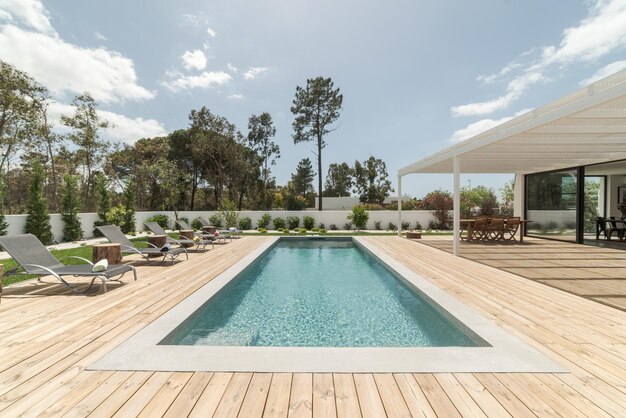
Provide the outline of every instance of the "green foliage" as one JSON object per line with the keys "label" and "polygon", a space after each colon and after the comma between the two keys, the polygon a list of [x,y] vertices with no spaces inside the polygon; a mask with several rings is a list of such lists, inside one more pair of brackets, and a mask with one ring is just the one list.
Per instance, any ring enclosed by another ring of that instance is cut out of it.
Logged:
{"label": "green foliage", "polygon": [[391,231],[395,231],[397,230],[397,226],[394,223],[390,222],[389,221],[387,229]]}
{"label": "green foliage", "polygon": [[467,188],[463,188],[461,191],[461,217],[466,218],[477,216],[493,216],[497,214],[498,210],[498,204],[496,196],[493,190],[480,185],[471,189]]}
{"label": "green foliage", "polygon": [[249,132],[247,137],[248,145],[257,155],[261,168],[261,174],[263,185],[262,189],[261,202],[262,207],[268,208],[272,199],[268,197],[267,190],[269,188],[270,172],[270,167],[276,164],[276,160],[280,157],[280,149],[278,145],[271,140],[276,135],[276,129],[273,125],[272,119],[269,113],[265,112],[258,116],[252,115],[249,119],[248,126]]}
{"label": "green foliage", "polygon": [[220,204],[219,211],[224,222],[224,227],[228,228],[233,227],[237,227],[239,219],[239,214],[237,210],[236,204],[232,201],[228,199],[222,199]]}
{"label": "green foliage", "polygon": [[39,160],[34,160],[30,177],[28,198],[27,205],[27,216],[25,228],[25,233],[30,233],[34,235],[45,245],[50,245],[53,241],[53,237],[50,222],[50,216],[48,210],[48,202],[45,196],[44,189],[44,172],[42,164]]}
{"label": "green foliage", "polygon": [[320,228],[316,227],[314,227],[310,229],[312,232],[319,232]]}
{"label": "green foliage", "polygon": [[286,219],[287,227],[292,230],[293,230],[299,227],[300,221],[299,217],[295,216],[288,216]]}
{"label": "green foliage", "polygon": [[315,220],[313,217],[309,216],[304,216],[302,220],[303,220],[303,226],[308,230],[313,230],[313,229],[315,226]]}
{"label": "green foliage", "polygon": [[352,223],[350,222],[348,222],[344,224],[344,230],[352,230]]}
{"label": "green foliage", "polygon": [[252,228],[252,222],[251,218],[247,217],[242,217],[239,221],[238,228],[241,230],[251,230]]}
{"label": "green foliage", "polygon": [[163,229],[165,229],[169,228],[169,218],[167,215],[163,214],[156,214],[146,220],[146,222],[155,222],[159,224]]}
{"label": "green foliage", "polygon": [[[96,204],[96,209],[99,219],[94,223],[94,227],[99,226],[106,225],[106,215],[111,210],[112,200],[111,193],[108,188],[107,179],[101,174],[95,176],[94,184],[94,188]],[[102,236],[100,232],[94,228],[93,235],[96,237]]]}
{"label": "green foliage", "polygon": [[343,197],[350,196],[350,191],[353,186],[353,178],[354,170],[346,163],[344,162],[339,164],[333,163],[329,165],[325,185],[324,196],[333,197]]}
{"label": "green foliage", "polygon": [[135,231],[136,226],[135,211],[135,204],[136,200],[135,189],[135,185],[132,181],[127,184],[122,196],[123,200],[123,204],[126,211],[123,226],[121,229],[125,234],[128,234]]}
{"label": "green foliage", "polygon": [[272,219],[271,215],[268,213],[264,213],[258,221],[257,225],[259,229],[260,228],[268,228]]}
{"label": "green foliage", "polygon": [[209,223],[213,226],[219,228],[223,227],[224,221],[223,214],[219,213],[216,213],[209,217]]}
{"label": "green foliage", "polygon": [[319,223],[318,226],[319,229],[323,229],[325,228],[325,224],[323,223]]}
{"label": "green foliage", "polygon": [[268,232],[266,228],[259,228],[258,231],[259,233],[266,234]]}
{"label": "green foliage", "polygon": [[285,234],[289,234],[290,232],[291,231],[287,228],[283,228],[279,230],[281,232]]}
{"label": "green foliage", "polygon": [[273,223],[275,231],[276,230],[280,230],[284,228],[285,228],[286,223],[284,219],[279,217],[278,218],[274,218]]}
{"label": "green foliage", "polygon": [[382,229],[381,225],[381,221],[379,220],[375,221],[374,222],[374,226],[375,230],[380,230]]}
{"label": "green foliage", "polygon": [[313,79],[308,79],[306,88],[296,87],[296,92],[291,111],[295,117],[292,125],[294,130],[292,137],[295,143],[313,141],[317,142],[318,172],[319,211],[323,209],[322,198],[323,194],[322,183],[322,150],[325,146],[324,138],[331,130],[331,125],[339,118],[342,108],[343,96],[340,92],[339,88],[335,89],[334,84],[330,78],[317,77]]}
{"label": "green foliage", "polygon": [[[362,206],[358,205],[352,208],[352,213],[347,216],[347,217],[354,225],[357,230],[366,229],[369,218],[369,214],[367,212]],[[349,227],[345,229],[350,229]]]}
{"label": "green foliage", "polygon": [[327,230],[323,228],[319,230],[319,233],[322,234],[326,234],[327,232]]}
{"label": "green foliage", "polygon": [[410,222],[408,221],[402,221],[401,226],[401,230],[405,230],[405,231],[410,229]]}
{"label": "green foliage", "polygon": [[[512,179],[503,186],[500,190],[500,194],[502,198],[502,203],[500,207],[500,216],[505,217],[509,217],[514,215],[514,195],[515,181],[516,180]],[[596,230],[594,229],[588,232],[593,232]],[[595,229],[595,219],[593,227]]]}
{"label": "green foliage", "polygon": [[385,162],[372,156],[362,163],[355,161],[354,170],[354,179],[355,191],[359,196],[361,203],[373,203],[382,204],[385,199],[393,190],[391,187],[391,182],[388,178],[388,174]]}
{"label": "green foliage", "polygon": [[81,209],[81,203],[78,188],[78,180],[75,176],[67,175],[66,173],[61,193],[61,214],[64,225],[63,232],[63,240],[67,242],[77,241],[83,238],[83,232],[78,214]]}
{"label": "green foliage", "polygon": [[[128,217],[128,211],[125,206],[120,204],[120,205],[113,207],[106,215],[106,220],[107,224],[119,226],[122,232],[130,230],[128,225],[126,224]],[[148,220],[150,222],[152,218]]]}
{"label": "green foliage", "polygon": [[298,227],[297,232],[301,234],[305,234],[307,233],[307,229],[305,228],[299,228]]}
{"label": "green foliage", "polygon": [[338,227],[335,224],[331,224],[330,226],[330,230],[336,231],[337,229],[338,231]]}
{"label": "green foliage", "polygon": [[202,230],[203,225],[199,218],[196,218],[192,220],[191,225],[194,230]]}
{"label": "green foliage", "polygon": [[418,221],[416,221],[415,225],[415,229],[418,230],[422,230],[422,226],[420,222]]}
{"label": "green foliage", "polygon": [[402,201],[401,206],[403,211],[404,210],[418,210],[421,203],[418,200],[414,199],[409,199],[411,200]]}
{"label": "green foliage", "polygon": [[298,164],[296,168],[296,172],[292,174],[291,180],[291,184],[295,192],[303,197],[306,197],[308,193],[314,191],[312,181],[316,173],[313,171],[312,164],[309,158],[303,158]]}

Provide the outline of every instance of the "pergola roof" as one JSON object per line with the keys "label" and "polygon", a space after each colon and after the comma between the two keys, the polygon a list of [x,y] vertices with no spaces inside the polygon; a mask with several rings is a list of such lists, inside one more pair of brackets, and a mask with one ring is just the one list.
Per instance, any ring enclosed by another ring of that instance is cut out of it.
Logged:
{"label": "pergola roof", "polygon": [[401,176],[413,173],[453,173],[453,157],[458,157],[460,161],[460,171],[464,173],[530,173],[598,163],[613,160],[626,159],[626,70],[623,70],[551,103],[524,114],[439,152],[401,168],[397,173]]}

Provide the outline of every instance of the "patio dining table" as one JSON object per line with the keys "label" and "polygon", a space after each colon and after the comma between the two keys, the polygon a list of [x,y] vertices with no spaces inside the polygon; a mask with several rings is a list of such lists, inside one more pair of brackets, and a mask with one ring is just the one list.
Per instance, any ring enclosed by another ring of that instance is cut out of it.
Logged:
{"label": "patio dining table", "polygon": [[[461,237],[463,232],[468,232],[470,228],[475,222],[476,219],[460,219],[460,232],[459,236]],[[523,239],[525,234],[526,224],[534,221],[530,220],[524,220],[520,219],[520,234],[519,243],[523,245]],[[506,218],[505,220],[505,226],[506,224]]]}

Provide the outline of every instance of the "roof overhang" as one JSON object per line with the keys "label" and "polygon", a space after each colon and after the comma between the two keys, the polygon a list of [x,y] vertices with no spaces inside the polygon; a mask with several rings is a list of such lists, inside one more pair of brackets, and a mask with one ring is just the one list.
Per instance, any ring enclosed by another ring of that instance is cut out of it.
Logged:
{"label": "roof overhang", "polygon": [[626,70],[623,70],[547,105],[524,114],[439,152],[401,168],[398,172],[399,176],[415,173],[451,173],[453,169],[453,157],[459,157],[460,171],[464,173],[531,173],[599,163],[614,160],[626,159]]}

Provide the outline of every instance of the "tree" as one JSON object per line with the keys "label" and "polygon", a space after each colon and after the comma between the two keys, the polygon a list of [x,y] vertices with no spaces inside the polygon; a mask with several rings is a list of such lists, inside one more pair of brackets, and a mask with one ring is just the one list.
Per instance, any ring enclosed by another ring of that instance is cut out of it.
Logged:
{"label": "tree", "polygon": [[269,113],[265,112],[258,116],[252,115],[249,119],[248,126],[249,132],[247,138],[248,145],[258,156],[261,167],[261,177],[263,182],[262,195],[262,203],[264,210],[269,205],[266,198],[270,175],[270,167],[276,164],[276,160],[280,157],[280,149],[278,145],[271,140],[276,135],[276,129],[273,125],[272,119]]}
{"label": "tree", "polygon": [[460,193],[461,209],[460,207],[462,217],[471,217],[476,215],[485,216],[494,216],[498,210],[498,205],[497,198],[493,190],[484,186],[480,185],[471,189],[467,188],[461,189]]}
{"label": "tree", "polygon": [[438,189],[427,194],[422,200],[422,209],[427,210],[432,210],[437,222],[436,228],[447,229],[450,218],[449,212],[453,207],[453,199],[451,193],[447,191]]}
{"label": "tree", "polygon": [[367,223],[369,219],[369,215],[363,206],[357,205],[352,208],[352,213],[347,216],[348,220],[350,220],[353,224],[356,229],[359,230],[365,229],[367,227]]}
{"label": "tree", "polygon": [[[94,222],[94,227],[105,225],[107,224],[107,213],[111,210],[112,202],[111,192],[109,191],[106,178],[101,174],[95,175],[94,183],[95,203],[97,212],[99,219]],[[93,235],[97,237],[101,236],[100,232],[94,228]]]}
{"label": "tree", "polygon": [[29,191],[27,207],[27,216],[25,228],[25,233],[30,233],[34,235],[45,245],[50,245],[53,241],[53,236],[51,231],[50,218],[48,210],[48,202],[45,196],[44,189],[44,171],[41,162],[36,160],[32,166],[29,185]]}
{"label": "tree", "polygon": [[324,196],[333,197],[341,197],[350,196],[351,192],[350,191],[354,184],[353,178],[354,170],[346,163],[344,162],[339,164],[335,163],[330,164],[329,166],[325,184]]}
{"label": "tree", "polygon": [[61,192],[61,214],[64,225],[63,232],[63,240],[67,242],[77,241],[83,238],[83,232],[78,214],[81,208],[80,196],[78,188],[78,182],[76,177],[66,174],[64,180]]}
{"label": "tree", "polygon": [[515,180],[513,179],[506,183],[500,190],[500,194],[502,198],[502,204],[500,210],[501,216],[505,217],[514,216],[514,196]]}
{"label": "tree", "polygon": [[291,111],[295,116],[292,126],[294,130],[292,137],[295,143],[313,141],[317,141],[317,151],[319,210],[323,209],[322,197],[323,193],[322,182],[322,150],[326,144],[324,138],[327,134],[334,130],[329,127],[339,118],[342,108],[343,96],[338,88],[334,90],[334,84],[330,78],[317,77],[313,79],[308,79],[306,89],[297,85],[295,97]]}
{"label": "tree", "polygon": [[98,167],[98,163],[103,160],[109,146],[108,142],[100,139],[98,130],[108,127],[109,123],[101,119],[98,115],[96,109],[97,105],[89,93],[84,93],[75,98],[72,103],[75,108],[74,116],[61,116],[61,122],[73,131],[69,134],[69,138],[78,148],[76,154],[83,167],[84,173],[83,193],[85,203],[91,202],[90,201],[94,170]]}
{"label": "tree", "polygon": [[312,182],[316,172],[313,171],[312,164],[309,158],[306,158],[301,160],[296,168],[296,172],[292,174],[291,181],[293,188],[296,192],[298,194],[305,198],[308,196],[306,195],[313,191],[313,186]]}
{"label": "tree", "polygon": [[357,159],[354,166],[354,179],[355,191],[359,196],[361,203],[382,204],[392,191],[391,182],[388,178],[388,174],[385,162],[372,156],[370,156],[362,165]]}
{"label": "tree", "polygon": [[135,189],[135,184],[132,180],[128,182],[123,193],[123,204],[126,210],[123,223],[124,227],[121,231],[127,234],[135,231],[136,222],[135,217],[136,196]]}

